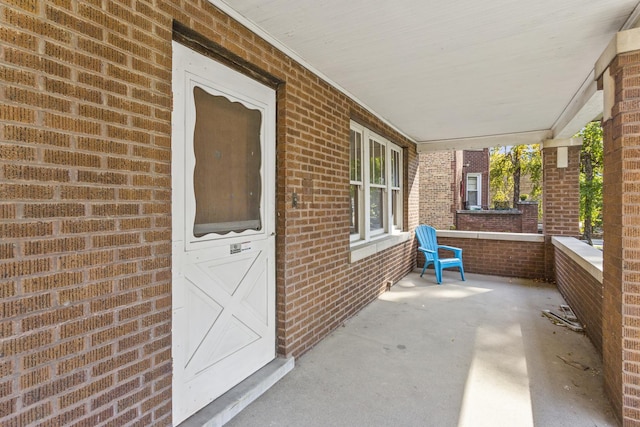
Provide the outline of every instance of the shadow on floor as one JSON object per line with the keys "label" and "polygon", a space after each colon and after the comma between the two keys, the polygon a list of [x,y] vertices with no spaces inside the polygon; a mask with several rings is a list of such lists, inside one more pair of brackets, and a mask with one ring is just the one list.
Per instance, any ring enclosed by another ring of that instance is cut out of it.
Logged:
{"label": "shadow on floor", "polygon": [[231,426],[490,426],[618,426],[603,392],[600,358],[586,336],[556,325],[540,313],[545,309],[556,310],[564,301],[554,285],[526,280],[467,274],[467,282],[461,282],[458,272],[445,272],[443,284],[438,286],[432,276],[419,277],[414,271],[311,350],[297,360],[295,369],[227,424]]}

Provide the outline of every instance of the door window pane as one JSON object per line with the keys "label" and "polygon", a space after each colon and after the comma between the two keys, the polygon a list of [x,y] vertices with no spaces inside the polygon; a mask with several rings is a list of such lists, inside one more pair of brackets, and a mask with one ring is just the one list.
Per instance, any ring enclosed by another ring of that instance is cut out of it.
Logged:
{"label": "door window pane", "polygon": [[210,233],[225,234],[232,231],[239,232],[251,229],[258,230],[262,229],[260,206],[262,188],[261,175],[261,154],[260,135],[262,116],[260,111],[249,109],[237,102],[232,102],[222,96],[211,95],[199,87],[194,87],[194,96],[196,116],[193,144],[195,159],[195,165],[193,178],[196,210],[193,232],[194,236],[200,237]]}

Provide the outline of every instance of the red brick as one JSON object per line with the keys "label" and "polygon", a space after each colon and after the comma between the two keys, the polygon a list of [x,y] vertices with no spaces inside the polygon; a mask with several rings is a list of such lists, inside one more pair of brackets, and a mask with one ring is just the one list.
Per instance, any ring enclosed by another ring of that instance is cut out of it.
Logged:
{"label": "red brick", "polygon": [[[53,2],[16,2],[3,8],[0,23],[5,39],[0,79],[8,89],[5,105],[0,105],[2,177],[0,220],[1,249],[0,276],[9,279],[0,289],[7,303],[41,295],[49,297],[31,310],[11,308],[13,315],[4,322],[15,326],[14,334],[22,327],[38,330],[4,340],[9,360],[0,362],[0,370],[14,386],[1,405],[0,424],[22,418],[43,425],[167,425],[171,423],[171,280],[171,113],[172,109],[171,50],[173,18],[199,30],[207,37],[288,83],[278,91],[277,218],[278,354],[299,356],[383,292],[387,282],[400,279],[415,266],[415,250],[412,240],[350,265],[348,229],[348,130],[350,118],[357,117],[405,149],[406,188],[404,222],[409,233],[418,222],[419,193],[408,181],[419,174],[415,145],[375,116],[205,2],[187,2],[179,7],[170,2],[113,2],[60,0]],[[25,408],[16,400],[34,389],[47,394],[50,407],[40,406],[34,392],[30,398],[34,403]],[[56,386],[79,373],[87,375],[83,382],[66,391]],[[294,190],[305,198],[305,206],[295,210],[285,202]],[[23,389],[18,378],[43,371],[42,381],[25,377]],[[311,257],[306,265],[299,261]]]}

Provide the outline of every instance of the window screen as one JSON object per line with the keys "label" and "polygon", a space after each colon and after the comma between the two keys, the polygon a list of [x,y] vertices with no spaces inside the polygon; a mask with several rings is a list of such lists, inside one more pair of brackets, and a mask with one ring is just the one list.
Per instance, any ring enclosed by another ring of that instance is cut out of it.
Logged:
{"label": "window screen", "polygon": [[201,88],[194,87],[194,97],[196,116],[194,138],[195,167],[193,176],[196,212],[193,230],[194,236],[200,237],[210,233],[225,234],[231,232],[240,232],[251,229],[258,230],[262,229],[260,205],[262,187],[261,176],[261,152],[260,135],[262,116],[260,111],[249,109],[237,102],[232,102],[222,96],[211,95]]}

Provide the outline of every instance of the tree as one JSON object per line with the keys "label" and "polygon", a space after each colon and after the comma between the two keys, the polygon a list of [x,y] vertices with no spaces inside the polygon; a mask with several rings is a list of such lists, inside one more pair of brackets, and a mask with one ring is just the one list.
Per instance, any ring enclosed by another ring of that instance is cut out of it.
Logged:
{"label": "tree", "polygon": [[602,188],[603,166],[603,131],[599,121],[594,121],[586,125],[576,136],[581,137],[583,140],[580,157],[580,219],[583,224],[583,237],[591,246],[594,227],[600,227],[602,224]]}
{"label": "tree", "polygon": [[523,175],[529,175],[533,186],[530,196],[533,200],[538,199],[541,193],[541,183],[542,167],[541,152],[539,144],[532,145],[520,145],[500,147],[495,147],[491,149],[490,158],[490,187],[493,194],[510,194],[514,208],[520,199],[520,183]]}

